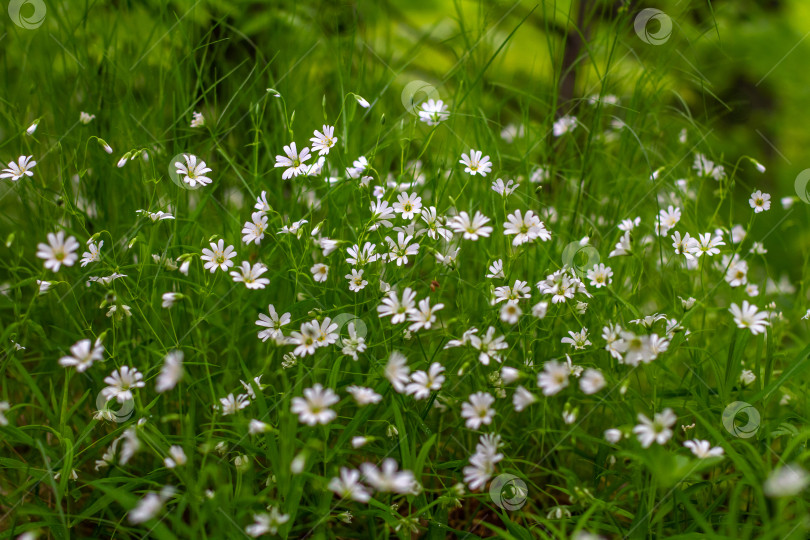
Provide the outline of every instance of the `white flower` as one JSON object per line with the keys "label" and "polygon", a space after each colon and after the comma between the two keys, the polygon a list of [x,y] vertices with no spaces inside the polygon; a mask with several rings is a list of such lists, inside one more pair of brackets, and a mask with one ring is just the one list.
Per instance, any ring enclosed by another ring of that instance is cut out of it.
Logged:
{"label": "white flower", "polygon": [[660,445],[664,444],[671,438],[673,433],[671,429],[677,421],[677,417],[671,409],[667,408],[660,413],[656,413],[653,420],[640,413],[638,415],[639,425],[635,426],[633,430],[643,448],[649,448],[655,442]]}
{"label": "white flower", "polygon": [[304,398],[296,397],[292,399],[291,411],[299,415],[300,422],[313,426],[317,424],[327,424],[336,418],[337,414],[332,410],[329,407],[339,402],[339,397],[329,388],[324,388],[321,384],[317,383],[311,388],[303,390]]}
{"label": "white flower", "polygon": [[403,219],[412,220],[415,214],[420,214],[422,209],[421,198],[415,192],[410,194],[406,192],[398,195],[398,199],[396,203],[393,204],[393,208],[396,213],[402,214]]}
{"label": "white flower", "polygon": [[[475,490],[479,489],[487,483],[493,474],[497,463],[502,460],[504,456],[498,451],[502,443],[499,435],[491,434],[488,434],[479,436],[479,442],[476,446],[475,453],[469,458],[470,466],[463,468],[465,482],[469,485],[470,489]],[[463,495],[463,492],[458,495]]]}
{"label": "white flower", "polygon": [[670,205],[666,210],[664,209],[660,210],[658,217],[655,222],[655,230],[657,235],[664,236],[678,223],[681,217],[681,210]]}
{"label": "white flower", "polygon": [[410,244],[414,237],[411,235],[407,235],[403,232],[398,232],[397,239],[395,242],[391,237],[387,236],[384,238],[389,245],[389,253],[386,254],[386,258],[390,261],[396,261],[398,267],[409,263],[408,256],[414,256],[418,253],[420,245],[417,243]]}
{"label": "white flower", "polygon": [[367,348],[364,337],[357,334],[354,321],[348,324],[348,329],[349,337],[343,338],[341,343],[343,347],[341,352],[345,355],[350,356],[356,361],[358,360],[358,354],[364,352]]}
{"label": "white flower", "polygon": [[413,323],[408,328],[409,331],[414,332],[423,328],[426,329],[430,329],[436,320],[435,312],[443,309],[444,304],[440,303],[430,306],[429,297],[419,301],[418,309],[413,310],[408,313],[408,320]]}
{"label": "white flower", "polygon": [[205,262],[204,268],[212,273],[219,269],[223,271],[227,271],[235,264],[230,260],[238,255],[231,244],[225,248],[224,240],[220,239],[217,243],[210,242],[211,249],[203,248],[200,259]]}
{"label": "white flower", "polygon": [[699,234],[699,239],[691,238],[686,248],[688,253],[697,258],[704,254],[711,256],[718,254],[721,251],[716,246],[725,245],[725,243],[719,235],[712,236],[712,233],[706,233],[704,234]]}
{"label": "white flower", "polygon": [[512,143],[515,138],[521,138],[525,136],[525,126],[522,124],[518,126],[510,123],[503,128],[500,133],[501,138],[508,143]]}
{"label": "white flower", "polygon": [[314,320],[310,323],[315,331],[316,339],[316,346],[321,347],[333,344],[337,342],[339,335],[337,332],[338,324],[332,322],[331,317],[325,317],[321,323],[316,320]]}
{"label": "white flower", "polygon": [[682,444],[687,448],[689,448],[694,455],[699,458],[705,458],[721,456],[725,453],[723,447],[711,447],[710,442],[706,440],[701,440],[695,439],[686,441]]}
{"label": "white flower", "polygon": [[268,533],[274,535],[278,533],[278,528],[289,520],[290,516],[287,514],[283,514],[275,507],[268,507],[269,513],[253,514],[254,523],[246,527],[245,532],[252,537],[258,537]]}
{"label": "white flower", "polygon": [[97,339],[94,344],[90,339],[83,339],[73,345],[70,350],[72,355],[63,357],[59,360],[59,364],[65,367],[75,366],[78,372],[83,372],[90,367],[96,361],[103,361],[104,345]]}
{"label": "white flower", "polygon": [[368,502],[371,496],[367,487],[360,482],[360,471],[352,470],[341,466],[340,473],[340,477],[334,477],[329,481],[328,489],[343,499],[348,499],[363,503]]}
{"label": "white flower", "polygon": [[111,154],[113,153],[113,149],[107,142],[102,140],[103,139],[98,139],[99,144],[100,144],[106,153]]}
{"label": "white flower", "polygon": [[182,298],[182,294],[171,292],[167,292],[162,295],[162,307],[168,309],[172,308],[175,303],[178,299]]}
{"label": "white flower", "polygon": [[470,429],[478,429],[482,424],[487,425],[491,424],[495,411],[491,407],[495,400],[493,396],[484,392],[478,392],[469,396],[469,400],[462,404],[461,416],[466,419],[466,427]]}
{"label": "white flower", "polygon": [[407,359],[403,354],[398,351],[393,351],[390,356],[385,368],[384,374],[392,385],[395,391],[403,394],[406,390],[406,386],[410,381],[409,375],[410,369],[407,365]]}
{"label": "white flower", "polygon": [[90,123],[97,116],[89,114],[83,111],[81,112],[80,113],[80,121],[81,123],[86,125]]}
{"label": "white flower", "polygon": [[482,151],[470,150],[470,155],[462,154],[461,159],[459,162],[465,165],[464,171],[472,176],[479,174],[485,177],[491,170],[492,165],[489,159],[489,156],[482,156]]}
{"label": "white flower", "polygon": [[252,419],[249,423],[249,434],[254,435],[271,431],[272,427],[264,422],[256,419]]}
{"label": "white flower", "polygon": [[579,382],[581,390],[586,394],[593,394],[601,390],[606,384],[603,374],[600,370],[593,368],[587,368],[581,377]]}
{"label": "white flower", "polygon": [[103,397],[108,401],[114,398],[120,403],[124,403],[129,400],[133,399],[132,389],[144,387],[143,374],[136,369],[128,366],[124,366],[113,371],[111,375],[105,378],[103,381],[109,385],[102,390]]}
{"label": "white flower", "polygon": [[500,313],[500,319],[504,322],[511,324],[516,324],[523,312],[518,305],[516,301],[509,301],[502,306]]}
{"label": "white flower", "polygon": [[410,377],[411,382],[406,385],[405,392],[408,394],[413,395],[415,399],[419,400],[429,397],[431,392],[440,390],[445,378],[442,374],[445,369],[439,362],[432,363],[427,372],[419,370],[414,372]]}
{"label": "white flower", "polygon": [[317,263],[310,268],[313,278],[317,282],[323,282],[327,281],[329,268],[325,264]]}
{"label": "white flower", "polygon": [[242,240],[247,244],[253,243],[258,246],[264,238],[268,225],[268,218],[263,212],[254,212],[251,216],[251,221],[245,222],[241,231],[243,235]]}
{"label": "white flower", "polygon": [[394,212],[393,208],[389,206],[388,202],[383,200],[376,200],[371,203],[370,209],[372,213],[370,231],[376,230],[381,226],[388,228],[392,227],[391,219],[394,217]]}
{"label": "white flower", "polygon": [[447,107],[442,100],[438,100],[428,99],[428,101],[421,104],[421,109],[418,114],[420,121],[424,122],[431,126],[437,125],[441,122],[449,118],[449,112],[447,111]]}
{"label": "white flower", "polygon": [[5,178],[9,178],[10,180],[15,182],[24,176],[32,177],[34,173],[30,170],[38,163],[35,161],[31,161],[32,156],[20,156],[17,163],[13,162],[9,162],[7,168],[0,171],[0,179]]}
{"label": "white flower", "polygon": [[537,216],[531,210],[527,211],[525,215],[522,215],[520,210],[516,210],[513,214],[507,215],[507,222],[503,223],[504,229],[504,235],[515,235],[512,244],[518,246],[533,241],[538,238],[543,241],[547,241],[551,239],[551,234]]}
{"label": "white flower", "polygon": [[498,259],[491,264],[488,269],[489,273],[485,275],[486,278],[493,279],[501,279],[505,277],[503,269],[503,263],[502,259]]}
{"label": "white flower", "polygon": [[622,256],[630,254],[631,249],[631,244],[630,231],[626,231],[620,239],[616,244],[613,250],[609,253],[608,257],[610,258],[618,256]]}
{"label": "white flower", "polygon": [[356,244],[346,250],[349,257],[346,258],[346,262],[351,265],[362,266],[378,260],[379,254],[375,254],[376,245],[366,241],[362,248],[361,248]]}
{"label": "white flower", "polygon": [[290,345],[297,345],[292,354],[300,357],[314,354],[318,346],[317,338],[320,332],[320,327],[315,320],[314,324],[310,322],[301,323],[300,331],[292,331],[287,341]]}
{"label": "white flower", "polygon": [[183,375],[183,370],[182,365],[184,356],[182,351],[176,350],[170,352],[165,356],[163,366],[157,378],[155,392],[162,393],[168,391],[174,388]]}
{"label": "white flower", "polygon": [[148,216],[150,220],[154,222],[158,221],[167,220],[173,220],[176,218],[169,212],[165,212],[161,211],[155,212],[151,212],[147,210],[140,209],[135,212],[138,214],[144,214]]}
{"label": "white flower", "polygon": [[537,385],[542,389],[544,395],[549,396],[557,394],[564,388],[568,386],[568,379],[570,372],[568,365],[554,360],[544,363],[544,371],[538,375]]}
{"label": "white flower", "polygon": [[[240,394],[235,397],[233,393],[229,393],[225,398],[220,398],[220,406],[223,416],[231,415],[247,407],[250,403],[249,396],[246,394]],[[216,404],[213,408],[217,408]]]}
{"label": "white flower", "polygon": [[197,156],[189,154],[182,154],[186,163],[175,162],[176,173],[181,176],[182,181],[187,184],[192,188],[199,186],[204,186],[213,182],[206,174],[213,171],[206,166],[205,162],[201,160],[197,163]]}
{"label": "white flower", "polygon": [[4,414],[4,413],[10,409],[10,404],[6,401],[0,401],[0,426],[6,426],[9,424],[8,420]]}
{"label": "white flower", "polygon": [[364,108],[370,108],[370,105],[368,101],[361,96],[354,94],[354,96],[359,105]]}
{"label": "white flower", "polygon": [[460,215],[455,216],[448,222],[448,226],[456,233],[463,234],[463,238],[474,241],[481,237],[489,237],[494,228],[486,225],[490,219],[477,210],[472,220],[467,212],[463,211],[458,214]]}
{"label": "white flower", "polygon": [[742,242],[745,238],[747,234],[745,228],[738,224],[733,227],[731,231],[731,238],[733,243],[738,244]]}
{"label": "white flower", "polygon": [[533,403],[537,401],[537,398],[530,392],[522,386],[518,386],[515,391],[515,393],[513,396],[513,405],[516,412],[520,412]]}
{"label": "white flower", "polygon": [[133,524],[140,524],[150,520],[156,517],[163,507],[165,501],[173,495],[174,490],[171,486],[167,486],[159,493],[148,492],[129,513],[128,518],[129,522]]}
{"label": "white flower", "polygon": [[765,494],[770,497],[793,497],[799,495],[810,483],[810,476],[800,465],[791,463],[773,471],[768,477],[763,486]]}
{"label": "white flower", "polygon": [[257,263],[251,267],[250,263],[244,260],[238,270],[239,271],[231,271],[230,274],[232,277],[234,282],[243,282],[248,289],[263,289],[266,285],[270,283],[269,279],[260,277],[263,273],[267,271],[267,267],[261,263]]}
{"label": "white flower", "polygon": [[745,260],[741,260],[735,255],[732,257],[724,256],[723,261],[723,265],[728,267],[725,277],[725,279],[731,287],[738,287],[747,284],[747,277],[748,265]]}
{"label": "white flower", "polygon": [[358,159],[353,162],[353,166],[346,168],[347,175],[352,178],[361,178],[365,172],[369,169],[370,165],[368,161],[364,156],[360,156]]}
{"label": "white flower", "polygon": [[767,312],[758,312],[758,308],[754,305],[746,301],[742,301],[742,308],[735,303],[732,303],[729,310],[731,313],[738,328],[745,329],[749,329],[753,335],[757,335],[766,331],[765,327],[769,325]]}
{"label": "white flower", "polygon": [[81,261],[81,266],[84,267],[88,264],[92,262],[96,262],[100,260],[100,251],[104,243],[105,242],[101,241],[97,245],[91,241],[87,241],[87,247],[88,251],[83,253]]}
{"label": "white flower", "polygon": [[612,279],[613,273],[611,268],[601,263],[599,264],[595,264],[591,269],[587,271],[587,277],[590,281],[591,286],[598,288],[606,286],[612,283]]}
{"label": "white flower", "polygon": [[573,131],[576,127],[578,122],[576,117],[566,115],[560,118],[553,124],[553,134],[555,137],[559,137],[569,132]]}
{"label": "white flower", "polygon": [[409,314],[415,310],[415,300],[416,294],[411,288],[407,288],[403,291],[401,301],[397,296],[396,291],[390,291],[386,297],[382,299],[381,303],[377,308],[378,313],[380,318],[387,316],[391,316],[391,324],[398,324],[404,322]]}
{"label": "white flower", "polygon": [[480,337],[472,332],[477,332],[476,328],[468,331],[470,344],[476,349],[480,351],[478,358],[483,365],[488,365],[492,359],[501,364],[503,358],[496,352],[508,348],[508,344],[505,340],[504,336],[495,337],[495,328],[490,326],[484,336]]}
{"label": "white flower", "polygon": [[619,429],[612,428],[605,430],[604,435],[605,440],[610,443],[614,444],[618,443],[621,439],[623,434]]}
{"label": "white flower", "polygon": [[319,155],[327,155],[332,147],[334,147],[338,139],[337,137],[334,137],[334,126],[323,125],[322,128],[323,132],[318,131],[314,131],[314,136],[309,140],[313,143],[312,147],[314,151],[318,151]]}
{"label": "white flower", "polygon": [[713,178],[718,181],[722,180],[725,176],[725,171],[723,166],[716,166],[713,161],[708,160],[703,154],[696,154],[694,159],[693,168],[700,176]]}
{"label": "white flower", "polygon": [[577,332],[569,331],[568,333],[570,337],[566,337],[561,340],[561,343],[566,343],[571,345],[575,350],[583,349],[592,343],[588,340],[588,332],[587,328],[582,328],[581,332]]}
{"label": "white flower", "polygon": [[398,466],[395,460],[390,458],[386,458],[379,469],[374,465],[370,463],[363,463],[360,467],[363,474],[367,482],[376,490],[382,492],[391,492],[403,494],[413,493],[418,489],[418,485],[412,472],[407,470],[398,471]]}
{"label": "white flower", "polygon": [[302,233],[301,228],[304,224],[308,223],[309,220],[303,219],[298,221],[294,222],[289,225],[285,225],[279,230],[279,234],[295,234],[299,239]]}
{"label": "white flower", "polygon": [[65,240],[65,234],[62,230],[56,233],[47,233],[48,244],[40,243],[38,245],[37,257],[45,260],[44,267],[53,271],[58,272],[62,264],[66,266],[72,266],[78,258],[76,252],[80,245],[72,235]]}
{"label": "white flower", "polygon": [[363,279],[363,275],[364,271],[363,269],[358,270],[352,269],[350,274],[344,276],[349,282],[349,287],[350,291],[354,292],[358,292],[364,288],[368,284],[367,280]]}
{"label": "white flower", "polygon": [[353,385],[346,388],[346,391],[350,393],[360,407],[361,406],[377,403],[382,400],[382,396],[371,389],[366,387],[361,387]]}
{"label": "white flower", "polygon": [[196,128],[204,126],[205,122],[205,119],[202,113],[198,112],[193,112],[192,115],[193,117],[189,127]]}
{"label": "white flower", "polygon": [[768,193],[762,193],[759,189],[758,191],[753,192],[749,201],[751,208],[754,209],[755,213],[760,213],[769,210],[771,205],[770,201],[771,197]]}
{"label": "white flower", "polygon": [[185,465],[187,461],[187,458],[181,446],[176,445],[172,445],[169,449],[169,456],[164,459],[164,464],[166,467],[171,469],[180,466]]}
{"label": "white flower", "polygon": [[516,183],[512,180],[508,180],[505,184],[502,179],[498,178],[497,180],[493,182],[491,186],[494,191],[503,197],[507,197],[513,193],[518,188],[520,184]]}
{"label": "white flower", "polygon": [[286,325],[291,321],[291,313],[285,313],[279,317],[273,304],[269,304],[268,307],[269,316],[262,313],[258,315],[258,320],[254,323],[258,326],[264,327],[266,329],[259,332],[258,336],[262,341],[266,341],[267,339],[280,340],[283,336],[281,328]]}
{"label": "white flower", "polygon": [[275,167],[285,167],[286,169],[281,178],[285,180],[293,177],[308,173],[309,167],[304,163],[311,157],[309,148],[303,148],[299,154],[296,147],[296,143],[293,142],[288,146],[283,147],[286,156],[278,155],[276,157]]}
{"label": "white flower", "polygon": [[520,371],[512,367],[507,366],[503,366],[500,373],[503,383],[507,385],[517,381],[521,375]]}

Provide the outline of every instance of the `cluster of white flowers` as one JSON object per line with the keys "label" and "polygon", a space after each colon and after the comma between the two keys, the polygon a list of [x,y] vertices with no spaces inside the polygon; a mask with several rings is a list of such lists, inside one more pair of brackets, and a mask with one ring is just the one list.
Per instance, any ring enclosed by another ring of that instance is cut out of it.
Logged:
{"label": "cluster of white flowers", "polygon": [[[790,281],[761,280],[757,259],[768,252],[761,242],[753,242],[747,254],[741,249],[752,230],[739,225],[699,227],[688,205],[697,198],[687,179],[677,180],[646,216],[586,216],[594,231],[568,244],[593,255],[585,265],[566,258],[558,244],[577,231],[562,224],[556,210],[526,195],[557,179],[550,165],[537,166],[512,179],[483,180],[496,166],[482,150],[469,149],[449,171],[431,171],[426,162],[402,160],[400,174],[377,172],[385,164],[375,153],[342,162],[334,125],[323,124],[301,151],[292,140],[275,159],[279,186],[295,186],[295,204],[289,204],[273,188],[251,195],[239,242],[224,225],[215,236],[195,236],[195,246],[179,255],[130,253],[140,283],[144,266],[181,273],[169,292],[155,291],[155,312],[171,321],[190,304],[205,302],[217,281],[230,276],[229,287],[238,288],[235,313],[265,309],[256,319],[258,346],[275,348],[260,374],[227,388],[227,375],[205,407],[213,422],[234,420],[235,432],[243,423],[248,435],[274,436],[285,426],[269,413],[238,423],[243,415],[259,416],[270,396],[281,393],[276,381],[262,383],[272,362],[279,359],[288,384],[283,412],[298,429],[327,434],[362,407],[359,423],[385,423],[387,437],[396,438],[404,425],[401,408],[420,406],[419,427],[430,410],[439,410],[476,445],[466,465],[451,472],[472,491],[484,490],[511,449],[500,432],[515,412],[527,418],[541,411],[573,430],[613,391],[624,397],[636,374],[644,372],[645,384],[656,384],[649,372],[684,350],[696,327],[688,311],[705,308],[713,298],[703,285],[706,279],[723,294],[720,309],[707,310],[712,324],[724,325],[744,338],[773,331],[782,316],[773,301],[763,310],[743,299],[791,291]],[[116,363],[99,392],[105,403],[144,405],[147,381],[160,396],[173,391],[198,361],[185,363],[179,344],[165,346],[159,370],[115,353],[107,333],[117,336],[122,322],[151,325],[152,312],[137,304],[128,305],[131,266],[112,264],[119,244],[91,235],[79,259],[81,233],[64,225],[37,244],[39,279],[56,272],[68,279],[72,266],[107,268],[107,276],[82,276],[91,292],[106,288],[103,302],[112,327],[97,336],[88,330],[60,346],[59,366],[90,376],[105,361]],[[323,473],[329,489],[343,501],[369,503],[376,494],[417,495],[423,492],[421,471],[411,462],[385,456],[350,468],[333,463],[329,448]],[[605,441],[637,450],[669,443],[678,417],[671,408],[653,408],[652,418],[639,412],[636,423],[604,430]],[[135,418],[107,448],[95,469],[127,464],[141,448],[143,418]],[[159,200],[160,211],[138,210],[138,224],[158,235],[187,221],[186,205]],[[684,278],[667,298],[640,298],[640,263]],[[199,156],[189,153],[171,166],[186,187],[194,189],[213,185],[212,170]],[[127,517],[133,525],[151,520],[177,493],[169,486],[144,495]],[[291,517],[272,505],[244,529],[250,537],[276,533]],[[784,468],[769,479],[766,489],[776,497],[808,483],[801,469]],[[690,174],[691,181],[729,183],[724,167],[697,153]],[[430,187],[433,180],[446,181],[456,174],[487,197],[469,202]],[[417,113],[423,129],[436,129],[451,116],[444,101],[429,99]],[[577,117],[563,116],[553,122],[552,133],[560,145],[580,135],[585,125]],[[696,437],[681,443],[697,459],[722,458],[724,450]],[[0,174],[13,182],[33,177],[33,156],[21,156]],[[189,460],[182,445],[170,443],[161,449],[161,463],[168,469],[182,468]],[[323,211],[332,201],[304,184],[316,182],[332,196],[343,189],[350,200],[337,216]],[[751,219],[771,208],[770,195],[757,190],[750,197]],[[327,447],[326,440],[310,445],[293,459],[289,471],[300,475],[313,448]],[[742,388],[757,381],[759,367],[744,361],[737,382]],[[361,424],[350,444],[355,451],[376,441]],[[42,296],[62,282],[31,279]],[[509,142],[526,134],[512,124],[501,135]],[[250,466],[253,457],[241,453],[233,461],[239,471]],[[0,425],[8,425],[9,403],[0,401]],[[204,115],[194,112],[191,128],[205,127]],[[100,420],[120,420],[105,408],[94,416]],[[464,306],[457,297],[468,292],[475,300]],[[344,310],[355,318],[344,324],[337,314]],[[565,516],[567,511],[558,505],[548,515]],[[243,328],[234,315],[234,340]],[[357,369],[338,369],[350,358]],[[240,358],[242,342],[228,350]],[[82,112],[81,121],[88,125],[95,117]],[[681,286],[687,299],[674,300]],[[379,331],[367,337],[367,323]],[[361,108],[372,104],[355,95]],[[303,203],[310,211],[294,215]],[[138,345],[146,338],[126,336]],[[250,308],[245,298],[262,301]],[[651,407],[662,407],[656,396]]]}

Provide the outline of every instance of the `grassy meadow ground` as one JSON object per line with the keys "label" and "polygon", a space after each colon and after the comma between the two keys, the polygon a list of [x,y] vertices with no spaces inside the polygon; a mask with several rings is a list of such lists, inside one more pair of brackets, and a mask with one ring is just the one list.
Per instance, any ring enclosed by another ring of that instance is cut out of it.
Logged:
{"label": "grassy meadow ground", "polygon": [[578,538],[806,538],[810,529],[808,426],[808,206],[806,58],[810,13],[804,3],[539,1],[293,2],[11,0],[0,14],[0,502],[0,538]]}

